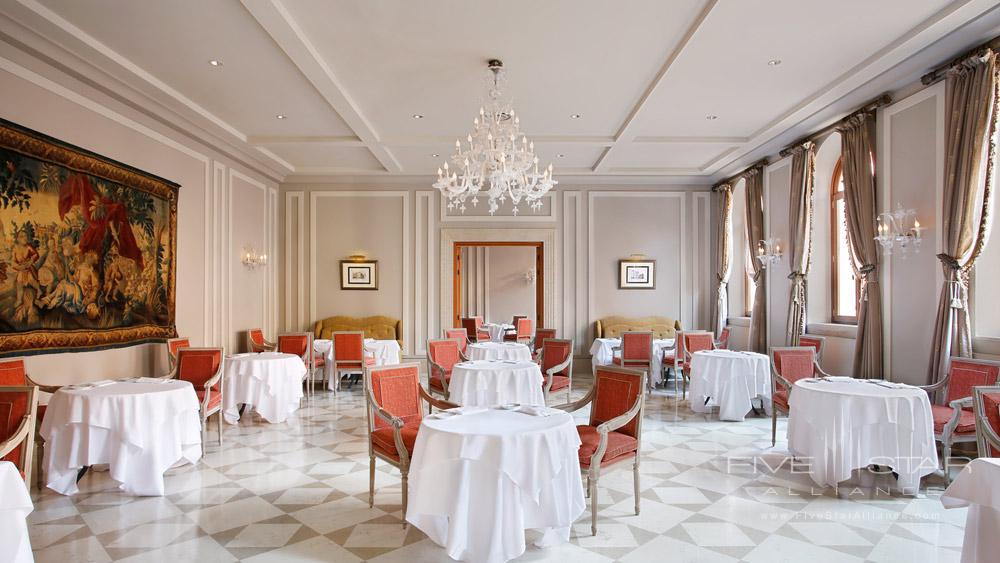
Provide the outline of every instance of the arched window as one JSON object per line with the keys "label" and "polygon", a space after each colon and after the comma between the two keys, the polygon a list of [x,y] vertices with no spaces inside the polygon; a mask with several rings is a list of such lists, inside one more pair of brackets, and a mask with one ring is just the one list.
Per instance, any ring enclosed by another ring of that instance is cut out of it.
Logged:
{"label": "arched window", "polygon": [[860,290],[860,281],[856,278],[852,255],[849,246],[846,222],[842,160],[837,161],[831,183],[831,227],[832,319],[834,323],[847,324],[857,324],[857,307]]}

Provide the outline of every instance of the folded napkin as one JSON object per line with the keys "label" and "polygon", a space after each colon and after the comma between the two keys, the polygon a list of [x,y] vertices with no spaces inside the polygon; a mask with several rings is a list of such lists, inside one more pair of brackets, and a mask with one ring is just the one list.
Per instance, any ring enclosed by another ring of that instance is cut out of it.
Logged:
{"label": "folded napkin", "polygon": [[543,406],[522,405],[513,411],[534,416],[546,417],[565,413],[562,410]]}
{"label": "folded napkin", "polygon": [[164,384],[174,380],[168,379],[148,377],[142,377],[136,380],[137,382],[147,383]]}
{"label": "folded napkin", "polygon": [[881,380],[870,380],[871,383],[879,386],[892,389],[905,389],[913,387],[913,386],[904,383],[900,383]]}
{"label": "folded napkin", "polygon": [[467,406],[465,407],[459,407],[437,412],[426,417],[430,419],[441,420],[463,415],[475,414],[488,411],[489,409],[485,407]]}
{"label": "folded napkin", "polygon": [[834,382],[855,381],[855,379],[851,377],[847,376],[829,376],[822,378],[825,381]]}

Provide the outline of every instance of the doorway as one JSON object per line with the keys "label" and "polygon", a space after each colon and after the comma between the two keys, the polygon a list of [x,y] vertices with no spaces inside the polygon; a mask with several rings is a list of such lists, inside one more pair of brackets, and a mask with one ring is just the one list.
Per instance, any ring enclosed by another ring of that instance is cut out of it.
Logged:
{"label": "doorway", "polygon": [[453,326],[459,327],[463,316],[483,316],[488,322],[509,322],[514,314],[525,314],[534,319],[535,328],[544,326],[544,242],[526,241],[454,241],[453,246]]}

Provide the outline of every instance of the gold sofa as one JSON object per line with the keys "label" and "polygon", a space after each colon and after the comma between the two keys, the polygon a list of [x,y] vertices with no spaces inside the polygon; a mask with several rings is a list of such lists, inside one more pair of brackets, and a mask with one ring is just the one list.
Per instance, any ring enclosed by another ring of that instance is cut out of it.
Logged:
{"label": "gold sofa", "polygon": [[632,331],[652,331],[655,339],[662,339],[675,338],[676,332],[681,329],[680,322],[665,316],[632,317],[618,316],[608,316],[595,321],[594,338],[620,338],[623,332]]}
{"label": "gold sofa", "polygon": [[385,316],[354,317],[346,316],[334,316],[317,321],[314,326],[314,339],[331,339],[334,331],[363,331],[365,338],[371,338],[379,340],[396,340],[402,349],[402,342],[403,334],[401,320]]}

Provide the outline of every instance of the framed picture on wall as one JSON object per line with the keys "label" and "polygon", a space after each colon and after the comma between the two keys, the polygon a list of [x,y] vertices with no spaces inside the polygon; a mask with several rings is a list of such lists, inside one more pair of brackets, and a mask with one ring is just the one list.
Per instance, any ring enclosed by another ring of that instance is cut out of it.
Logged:
{"label": "framed picture on wall", "polygon": [[348,290],[378,290],[378,280],[377,261],[363,261],[341,260],[341,289]]}
{"label": "framed picture on wall", "polygon": [[655,289],[655,260],[643,260],[623,259],[619,261],[619,289]]}

